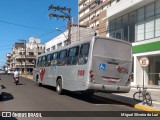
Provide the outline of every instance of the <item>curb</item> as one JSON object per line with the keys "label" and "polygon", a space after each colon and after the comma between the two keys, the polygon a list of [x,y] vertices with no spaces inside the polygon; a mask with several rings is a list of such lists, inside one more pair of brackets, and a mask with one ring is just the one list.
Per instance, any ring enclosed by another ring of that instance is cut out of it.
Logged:
{"label": "curb", "polygon": [[126,102],[120,101],[119,100],[106,97],[98,96],[100,95],[94,95],[97,96],[103,99],[105,98],[115,102],[117,102],[124,105],[137,109],[149,112],[153,113],[160,114],[160,110],[159,110],[145,106],[136,104],[134,105],[135,104],[130,104]]}
{"label": "curb", "polygon": [[142,110],[149,112],[160,114],[160,111],[155,109],[144,106],[140,105],[133,105],[133,109],[134,108]]}

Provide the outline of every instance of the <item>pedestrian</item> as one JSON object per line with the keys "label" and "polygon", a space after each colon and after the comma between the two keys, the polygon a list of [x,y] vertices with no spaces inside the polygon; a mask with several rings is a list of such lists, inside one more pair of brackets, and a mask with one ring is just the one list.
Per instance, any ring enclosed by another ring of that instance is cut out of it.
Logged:
{"label": "pedestrian", "polygon": [[14,71],[14,75],[13,79],[14,77],[14,82],[16,82],[16,78],[19,78],[19,73],[18,69],[15,69]]}

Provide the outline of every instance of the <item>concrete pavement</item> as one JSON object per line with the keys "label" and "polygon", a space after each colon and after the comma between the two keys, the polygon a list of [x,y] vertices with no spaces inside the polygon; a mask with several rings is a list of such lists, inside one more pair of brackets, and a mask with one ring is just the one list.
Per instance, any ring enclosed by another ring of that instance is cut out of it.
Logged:
{"label": "concrete pavement", "polygon": [[137,91],[139,91],[134,87],[132,87],[129,93],[114,93],[110,94],[108,93],[96,93],[96,95],[108,98],[109,99],[113,99],[111,100],[117,101],[121,103],[132,107],[138,109],[146,111],[155,112],[160,114],[160,88],[159,90],[156,86],[157,89],[149,88],[146,90],[148,91],[152,94],[151,95],[153,102],[152,100],[153,105],[151,106],[145,105],[147,104],[143,105],[142,102],[138,102],[133,99],[133,94]]}
{"label": "concrete pavement", "polygon": [[27,78],[31,80],[33,79],[33,75],[32,75],[26,74],[28,75],[19,75],[22,77]]}

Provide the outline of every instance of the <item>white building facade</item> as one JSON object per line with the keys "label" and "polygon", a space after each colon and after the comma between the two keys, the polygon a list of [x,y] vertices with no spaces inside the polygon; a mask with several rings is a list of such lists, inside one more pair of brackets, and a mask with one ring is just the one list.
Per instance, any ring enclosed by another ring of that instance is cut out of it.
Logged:
{"label": "white building facade", "polygon": [[[83,27],[76,26],[72,26],[71,29],[71,41],[70,39],[71,44],[78,41],[83,40],[85,40],[89,37],[93,37],[95,33],[96,32],[92,29]],[[47,52],[57,49],[66,45],[67,45],[68,34],[68,30],[66,30],[66,31],[60,34],[60,35],[45,43],[45,52]]]}
{"label": "white building facade", "polygon": [[[29,42],[18,42],[13,45],[11,56],[10,63],[10,69],[20,69],[18,70],[22,72],[20,73],[24,73],[26,70],[26,72],[31,74],[33,70],[34,66],[34,61],[35,63],[36,56],[41,54],[44,53],[45,47],[45,45],[43,44],[41,44],[41,42],[39,38],[31,37],[29,38]],[[26,53],[25,51],[26,48]]]}
{"label": "white building facade", "polygon": [[79,0],[78,5],[79,7],[78,11],[79,17],[78,15],[79,19],[79,23],[80,25],[84,25],[88,26],[88,27],[93,29],[97,31],[98,36],[105,37],[106,37],[106,14],[107,16],[106,12],[109,5],[109,1],[111,0]]}
{"label": "white building facade", "polygon": [[131,84],[134,85],[142,85],[143,81],[143,69],[140,64],[139,59],[143,57],[148,57],[149,61],[150,61],[149,66],[144,69],[144,84],[148,86],[149,85],[150,86],[154,85],[156,86],[160,85],[160,80],[159,76],[160,70],[160,0],[111,0],[111,4],[107,11],[108,22],[107,24],[109,25],[108,32],[107,36],[110,37],[121,39],[125,41],[131,42],[133,46],[132,50],[133,54],[133,68],[134,78]]}

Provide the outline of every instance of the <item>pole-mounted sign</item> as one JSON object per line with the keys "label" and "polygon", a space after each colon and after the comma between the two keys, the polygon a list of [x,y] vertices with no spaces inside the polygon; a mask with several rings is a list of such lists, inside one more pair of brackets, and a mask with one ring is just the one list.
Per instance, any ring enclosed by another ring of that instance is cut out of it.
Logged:
{"label": "pole-mounted sign", "polygon": [[141,66],[143,67],[147,67],[149,64],[149,59],[146,57],[142,57],[139,61]]}
{"label": "pole-mounted sign", "polygon": [[[149,64],[149,59],[147,57],[143,57],[141,58],[140,58],[139,62],[143,69],[143,93],[144,91],[144,84],[145,78],[144,73],[145,69]],[[143,104],[145,104],[144,99],[144,94],[143,97]]]}

